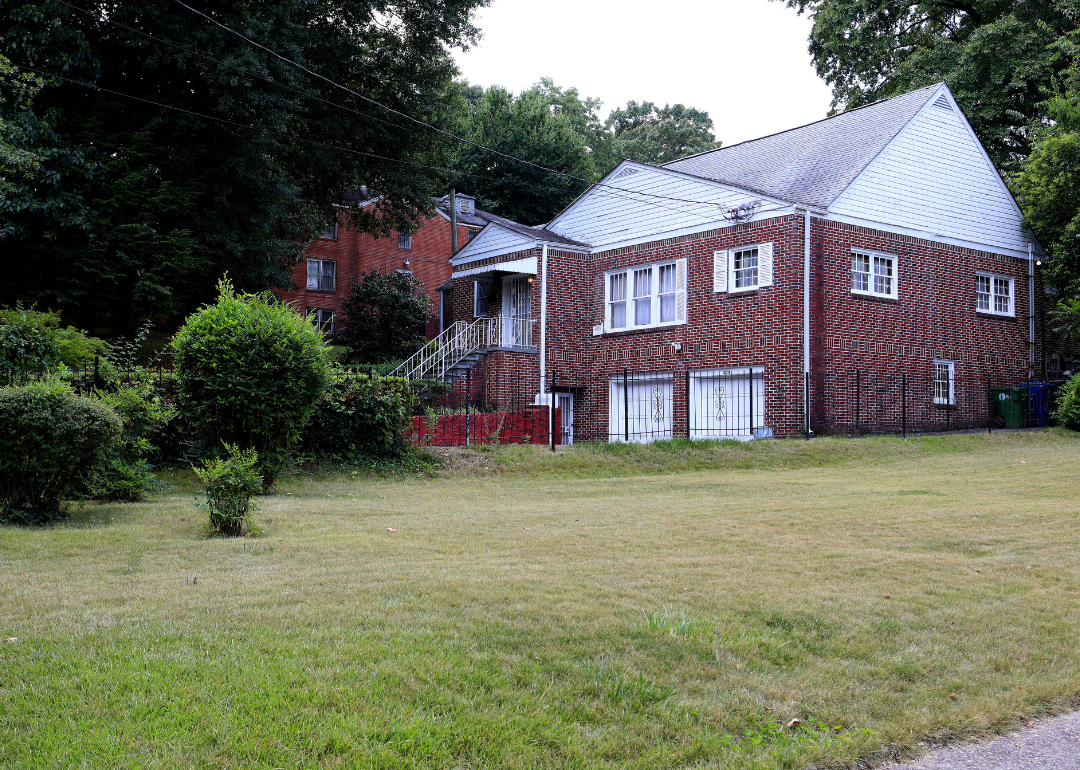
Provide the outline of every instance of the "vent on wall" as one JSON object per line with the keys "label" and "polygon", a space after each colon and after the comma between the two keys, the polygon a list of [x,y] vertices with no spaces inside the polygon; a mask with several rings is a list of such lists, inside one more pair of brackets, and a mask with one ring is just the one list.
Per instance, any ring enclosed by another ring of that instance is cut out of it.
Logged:
{"label": "vent on wall", "polygon": [[952,107],[946,95],[943,93],[935,100],[933,104],[935,107],[947,110],[952,111]]}
{"label": "vent on wall", "polygon": [[638,172],[638,169],[632,167],[628,167],[612,178],[617,179],[629,176]]}

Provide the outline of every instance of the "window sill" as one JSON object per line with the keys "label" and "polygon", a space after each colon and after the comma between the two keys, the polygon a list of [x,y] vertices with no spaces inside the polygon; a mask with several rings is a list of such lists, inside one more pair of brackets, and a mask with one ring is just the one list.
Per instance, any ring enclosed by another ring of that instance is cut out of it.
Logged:
{"label": "window sill", "polygon": [[615,337],[654,332],[660,332],[678,327],[685,326],[687,322],[676,322],[662,325],[627,329],[609,330],[598,336],[605,337]]}
{"label": "window sill", "polygon": [[304,290],[309,293],[318,294],[325,294],[329,295],[336,294],[336,289],[331,290],[312,289],[308,288]]}
{"label": "window sill", "polygon": [[857,292],[853,291],[849,293],[851,297],[856,299],[875,302],[881,302],[889,304],[898,304],[900,300],[896,297]]}
{"label": "window sill", "polygon": [[756,295],[760,292],[762,287],[731,290],[725,293],[731,297],[739,297],[752,296]]}
{"label": "window sill", "polygon": [[996,313],[982,310],[976,310],[976,317],[988,320],[995,320],[1016,322],[1016,318],[1015,314]]}

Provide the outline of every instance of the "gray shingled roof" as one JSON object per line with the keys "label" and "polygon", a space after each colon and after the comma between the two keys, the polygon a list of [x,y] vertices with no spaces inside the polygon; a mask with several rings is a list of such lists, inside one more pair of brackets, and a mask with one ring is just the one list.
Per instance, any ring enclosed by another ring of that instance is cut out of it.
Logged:
{"label": "gray shingled roof", "polygon": [[484,211],[476,210],[477,216],[486,221],[495,223],[512,231],[544,242],[569,245],[588,249],[589,244],[584,243],[559,235],[552,231],[542,227],[529,227]]}
{"label": "gray shingled roof", "polygon": [[824,208],[829,206],[915,115],[940,85],[936,85],[859,108],[797,128],[664,164],[668,169],[728,184],[786,201]]}

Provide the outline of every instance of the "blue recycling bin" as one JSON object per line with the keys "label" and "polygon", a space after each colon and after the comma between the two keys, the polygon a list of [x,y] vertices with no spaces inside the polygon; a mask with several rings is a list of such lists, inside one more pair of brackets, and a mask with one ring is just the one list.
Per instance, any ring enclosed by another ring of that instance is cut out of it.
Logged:
{"label": "blue recycling bin", "polygon": [[1052,404],[1052,388],[1048,382],[1028,382],[1026,386],[1028,397],[1028,423],[1030,427],[1047,427]]}

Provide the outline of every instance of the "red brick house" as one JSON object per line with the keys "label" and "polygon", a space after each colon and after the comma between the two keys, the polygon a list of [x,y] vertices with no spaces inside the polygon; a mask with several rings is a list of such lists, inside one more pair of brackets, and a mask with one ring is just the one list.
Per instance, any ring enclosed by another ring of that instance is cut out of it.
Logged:
{"label": "red brick house", "polygon": [[[283,299],[315,315],[328,336],[334,337],[342,328],[342,306],[359,276],[372,270],[384,272],[408,271],[421,281],[431,302],[432,314],[426,328],[428,338],[437,336],[442,330],[443,307],[440,289],[450,280],[451,232],[449,201],[447,196],[437,201],[435,213],[424,220],[420,228],[413,233],[394,233],[391,237],[378,239],[347,227],[347,207],[342,207],[337,226],[315,238],[305,251],[303,260],[295,268],[293,280],[301,288],[280,294]],[[467,195],[457,195],[458,216],[457,221],[459,248],[494,217],[476,209],[474,199]],[[363,198],[358,195],[350,204],[370,210],[379,198]]]}
{"label": "red brick house", "polygon": [[657,166],[625,161],[545,226],[533,228],[493,219],[454,256],[449,320],[458,323],[401,372],[413,376],[439,376],[463,360],[487,386],[486,398],[497,407],[504,382],[526,378],[535,403],[548,403],[554,390],[568,436],[595,440],[632,441],[683,435],[702,438],[801,434],[811,424],[824,427],[905,419],[916,405],[929,421],[986,420],[988,383],[1004,385],[1040,378],[1048,360],[1040,314],[1044,290],[1037,265],[1045,252],[1023,225],[1021,212],[948,89],[943,83],[794,129]]}

